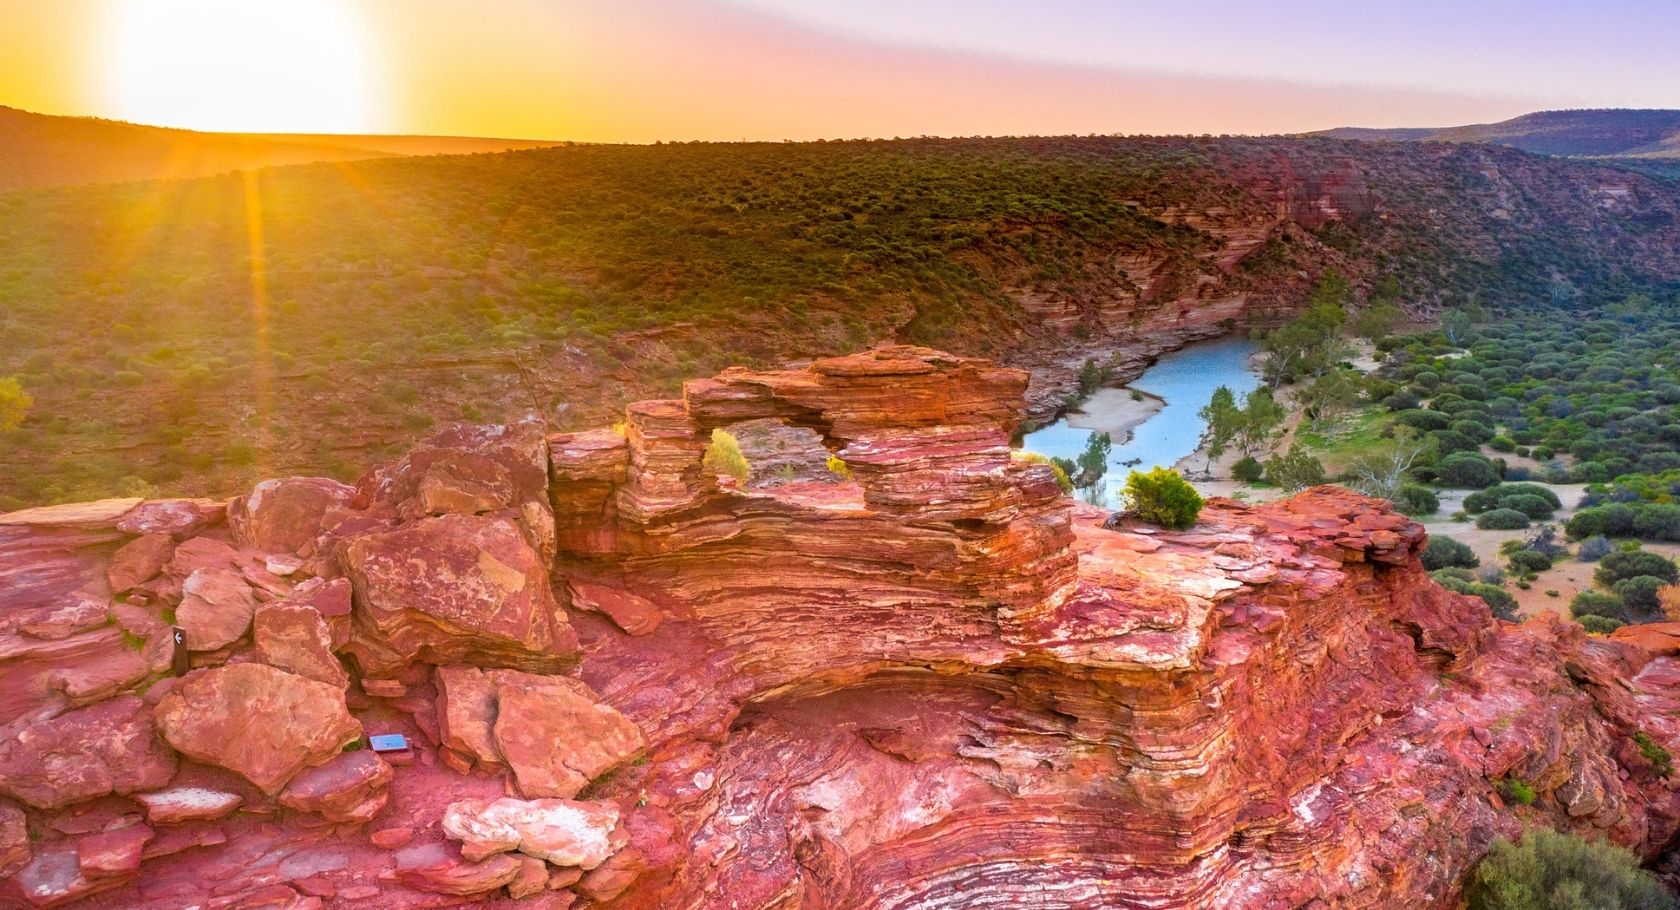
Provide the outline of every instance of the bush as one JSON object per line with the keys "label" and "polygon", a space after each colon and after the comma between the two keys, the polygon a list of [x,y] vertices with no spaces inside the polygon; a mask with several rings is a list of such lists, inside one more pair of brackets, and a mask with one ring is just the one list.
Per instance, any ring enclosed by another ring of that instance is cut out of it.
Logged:
{"label": "bush", "polygon": [[1634,853],[1606,842],[1586,840],[1540,828],[1530,828],[1517,843],[1498,840],[1470,875],[1465,894],[1469,910],[1673,910],[1678,906],[1655,875],[1641,869]]}
{"label": "bush", "polygon": [[1272,457],[1265,462],[1264,468],[1267,479],[1288,491],[1294,491],[1325,483],[1328,477],[1320,460],[1293,444],[1287,454]]}
{"label": "bush", "polygon": [[1522,573],[1536,573],[1551,568],[1552,560],[1550,556],[1533,550],[1525,549],[1520,549],[1512,552],[1508,555],[1508,563],[1512,571]]}
{"label": "bush", "polygon": [[1425,432],[1446,430],[1452,423],[1450,416],[1434,411],[1412,409],[1399,411],[1394,417],[1399,423],[1416,428],[1420,431]]}
{"label": "bush", "polygon": [[1505,497],[1500,501],[1499,509],[1514,510],[1522,513],[1533,520],[1542,520],[1549,519],[1552,515],[1554,508],[1547,500],[1541,497],[1528,494],[1517,494]]}
{"label": "bush", "polygon": [[1522,512],[1512,509],[1501,508],[1485,512],[1476,519],[1476,526],[1481,529],[1507,530],[1527,528],[1530,523],[1529,517]]}
{"label": "bush", "polygon": [[1511,438],[1501,435],[1497,435],[1488,441],[1488,446],[1495,451],[1509,453],[1514,453],[1526,455],[1526,452],[1517,452],[1517,445]]}
{"label": "bush", "polygon": [[[1506,500],[1519,496],[1536,498],[1548,506],[1547,513],[1561,507],[1561,501],[1554,491],[1541,484],[1518,482],[1514,483],[1502,483],[1467,495],[1464,501],[1465,509],[1473,514],[1493,508],[1518,508],[1510,504]],[[1530,516],[1539,518],[1548,516]]]}
{"label": "bush", "polygon": [[1523,805],[1532,805],[1537,795],[1531,786],[1519,779],[1512,779],[1501,783],[1500,789],[1505,798],[1512,802]]}
{"label": "bush", "polygon": [[[825,465],[830,472],[842,480],[850,480],[852,475],[849,465],[838,455],[830,454],[826,460]],[[1059,487],[1068,475],[1051,459],[1051,465],[1057,474]],[[1064,488],[1064,492],[1071,492],[1071,482]]]}
{"label": "bush", "polygon": [[1585,631],[1595,634],[1608,634],[1625,625],[1621,620],[1605,616],[1593,614],[1579,616],[1578,621]]}
{"label": "bush", "polygon": [[0,431],[12,429],[20,425],[27,416],[34,403],[34,399],[25,389],[16,377],[0,378]]}
{"label": "bush", "polygon": [[1124,495],[1131,512],[1141,520],[1171,529],[1185,529],[1193,526],[1203,504],[1202,498],[1188,482],[1176,471],[1168,468],[1157,467],[1146,473],[1131,470],[1125,483]]}
{"label": "bush", "polygon": [[1659,615],[1661,608],[1658,592],[1668,583],[1662,579],[1651,576],[1635,576],[1615,583],[1612,590],[1622,600],[1628,615],[1623,618],[1647,618]]}
{"label": "bush", "polygon": [[1659,777],[1667,778],[1673,775],[1674,767],[1671,755],[1664,747],[1657,743],[1645,731],[1639,731],[1634,734],[1633,738],[1643,757],[1652,764],[1654,770]]}
{"label": "bush", "polygon": [[733,477],[739,485],[745,486],[751,474],[750,464],[742,452],[736,437],[723,429],[713,429],[711,440],[703,455],[702,465],[705,470],[715,475],[725,475]]}
{"label": "bush", "polygon": [[1234,464],[1231,471],[1233,479],[1246,483],[1257,483],[1262,480],[1264,472],[1263,466],[1259,460],[1251,456],[1246,456]]}
{"label": "bush", "polygon": [[1601,586],[1610,587],[1622,580],[1640,576],[1651,576],[1670,583],[1680,580],[1680,568],[1672,561],[1656,553],[1637,549],[1633,550],[1617,550],[1603,556],[1595,573],[1595,579]]}
{"label": "bush", "polygon": [[1572,538],[1578,539],[1591,536],[1609,536],[1616,537],[1627,536],[1633,533],[1635,518],[1635,510],[1626,504],[1617,503],[1581,509],[1565,523],[1566,533]]}
{"label": "bush", "polygon": [[1578,550],[1578,558],[1583,561],[1590,562],[1596,562],[1612,551],[1612,545],[1609,539],[1602,535],[1595,535],[1582,541]]}
{"label": "bush", "polygon": [[1397,492],[1393,501],[1396,508],[1401,512],[1409,516],[1421,516],[1434,514],[1439,508],[1439,500],[1436,494],[1428,488],[1417,484],[1403,484]]}
{"label": "bush", "polygon": [[1421,554],[1421,560],[1425,569],[1431,571],[1453,567],[1472,568],[1479,566],[1479,559],[1468,545],[1448,537],[1440,536],[1431,536]]}
{"label": "bush", "polygon": [[1620,596],[1606,592],[1587,590],[1578,593],[1571,602],[1571,614],[1578,619],[1591,615],[1601,616],[1625,621],[1625,608]]}
{"label": "bush", "polygon": [[1462,594],[1478,597],[1484,601],[1496,617],[1507,620],[1516,620],[1516,603],[1514,597],[1500,586],[1476,581],[1467,581],[1453,570],[1449,569],[1431,573],[1431,577],[1444,588]]}
{"label": "bush", "polygon": [[1459,452],[1448,456],[1442,459],[1436,468],[1437,479],[1444,485],[1459,488],[1480,489],[1496,484],[1500,480],[1498,471],[1491,461],[1482,456],[1470,453]]}

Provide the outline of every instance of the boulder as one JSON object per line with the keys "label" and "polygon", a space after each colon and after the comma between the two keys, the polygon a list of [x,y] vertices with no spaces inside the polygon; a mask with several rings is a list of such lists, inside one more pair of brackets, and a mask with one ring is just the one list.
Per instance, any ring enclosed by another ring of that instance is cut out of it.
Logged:
{"label": "boulder", "polygon": [[314,607],[302,603],[274,602],[257,609],[253,623],[253,638],[257,659],[271,666],[344,689],[349,683],[348,673],[332,651],[333,641],[327,621]]}
{"label": "boulder", "polygon": [[32,724],[22,722],[0,732],[0,791],[36,808],[54,809],[113,793],[124,794],[161,788],[172,778],[177,768],[175,755],[157,736],[152,709],[137,697],[121,696]]}
{"label": "boulder", "polygon": [[146,811],[147,821],[153,825],[172,825],[197,821],[213,821],[227,816],[243,803],[243,797],[236,793],[202,787],[180,786],[146,793],[136,794],[135,798]]}
{"label": "boulder", "polygon": [[126,543],[115,552],[107,569],[107,577],[113,593],[124,593],[153,578],[169,563],[174,551],[174,542],[171,534],[159,532],[145,534]]}
{"label": "boulder", "polygon": [[464,666],[438,667],[433,680],[438,691],[438,729],[445,760],[464,771],[476,766],[494,770],[511,766],[524,795],[571,798],[591,779],[632,757],[646,745],[637,726],[614,708],[600,702],[596,693],[581,681],[568,677]]}
{"label": "boulder", "polygon": [[568,685],[552,684],[536,686],[514,683],[500,686],[497,693],[497,711],[493,734],[499,755],[513,772],[520,790],[525,796],[572,798],[595,778],[637,754],[646,744],[637,726],[613,707],[597,702]]}
{"label": "boulder", "polygon": [[277,794],[301,769],[324,762],[361,735],[361,725],[348,714],[343,689],[262,664],[244,663],[197,671],[185,677],[157,706],[157,723],[167,741],[189,758],[235,771],[269,795]]}
{"label": "boulder", "polygon": [[200,568],[193,571],[183,582],[183,598],[176,611],[177,625],[185,632],[187,648],[194,651],[211,651],[227,646],[243,637],[251,624],[257,601],[250,586],[239,573],[228,569]]}
{"label": "boulder", "polygon": [[538,504],[547,512],[548,468],[547,441],[540,422],[528,420],[508,425],[455,424],[436,431],[395,464],[375,470],[360,482],[358,490],[364,500],[386,504],[404,519],[447,514],[472,514],[509,510],[520,512],[526,503]]}
{"label": "boulder", "polygon": [[291,477],[264,481],[256,485],[249,495],[231,500],[228,509],[228,522],[240,547],[267,553],[299,553],[322,532],[324,518],[328,512],[349,506],[355,494],[354,488],[328,478],[314,477]]}
{"label": "boulder", "polygon": [[206,499],[167,499],[142,502],[123,515],[115,527],[122,532],[136,535],[167,534],[178,540],[193,536],[224,521],[226,517],[227,505],[225,501]]}
{"label": "boulder", "polygon": [[463,800],[451,803],[444,813],[443,830],[448,836],[463,843],[463,855],[471,859],[516,850],[556,865],[595,869],[624,845],[622,835],[616,831],[621,813],[615,804],[607,801],[582,802],[560,799],[523,799],[503,798],[491,801]]}
{"label": "boulder", "polygon": [[374,817],[386,804],[388,786],[394,776],[390,765],[377,754],[365,749],[341,754],[316,767],[305,770],[293,778],[279,797],[281,805],[299,811],[317,813],[334,823],[363,823]]}
{"label": "boulder", "polygon": [[539,671],[563,669],[577,653],[577,637],[557,605],[549,586],[547,567],[513,521],[503,518],[457,515],[422,519],[396,530],[357,537],[346,547],[345,562],[355,593],[354,635],[348,648],[368,676],[390,676],[414,660],[432,663],[465,663]]}

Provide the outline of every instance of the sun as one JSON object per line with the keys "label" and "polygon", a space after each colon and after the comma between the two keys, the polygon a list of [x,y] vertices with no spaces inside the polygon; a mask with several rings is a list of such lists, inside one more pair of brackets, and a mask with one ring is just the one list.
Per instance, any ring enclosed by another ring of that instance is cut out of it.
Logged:
{"label": "sun", "polygon": [[352,0],[115,0],[107,24],[108,32],[104,58],[104,87],[108,100],[122,119],[149,124],[238,132],[374,132],[381,128],[374,44]]}

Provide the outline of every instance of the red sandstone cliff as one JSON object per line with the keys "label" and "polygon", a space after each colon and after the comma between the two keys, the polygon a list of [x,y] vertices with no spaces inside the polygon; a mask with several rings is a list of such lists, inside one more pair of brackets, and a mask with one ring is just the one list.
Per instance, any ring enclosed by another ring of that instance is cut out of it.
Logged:
{"label": "red sandstone cliff", "polygon": [[[1454,907],[1458,880],[1493,839],[1533,822],[1599,834],[1655,856],[1680,826],[1680,797],[1640,753],[1634,734],[1680,749],[1680,630],[1594,638],[1549,617],[1515,627],[1431,583],[1417,562],[1422,528],[1376,503],[1330,487],[1257,509],[1215,499],[1192,531],[1101,527],[1105,515],[1060,497],[1047,469],[1013,460],[1006,442],[1022,406],[1025,374],[918,348],[889,348],[778,373],[731,372],[687,385],[684,399],[632,405],[624,429],[546,436],[536,426],[449,429],[353,488],[314,478],[273,480],[230,502],[117,500],[0,515],[0,906],[105,908],[434,907],[481,900],[547,908]],[[812,429],[852,468],[850,481],[742,491],[703,472],[699,456],[712,428],[765,417]],[[404,732],[418,747],[410,765],[344,746],[364,733]],[[1532,806],[1506,806],[1497,785],[1520,778],[1540,795]],[[173,677],[171,623],[184,628],[192,672]]]}

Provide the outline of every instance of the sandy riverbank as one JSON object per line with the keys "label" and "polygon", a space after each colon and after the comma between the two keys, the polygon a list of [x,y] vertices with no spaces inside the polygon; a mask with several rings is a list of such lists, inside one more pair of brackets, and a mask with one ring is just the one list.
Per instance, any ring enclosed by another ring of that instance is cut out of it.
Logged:
{"label": "sandy riverbank", "polygon": [[1067,426],[1076,429],[1107,433],[1115,446],[1123,445],[1131,436],[1134,429],[1164,408],[1167,401],[1157,396],[1124,387],[1106,387],[1099,389],[1079,405],[1078,409],[1067,412],[1065,419]]}

